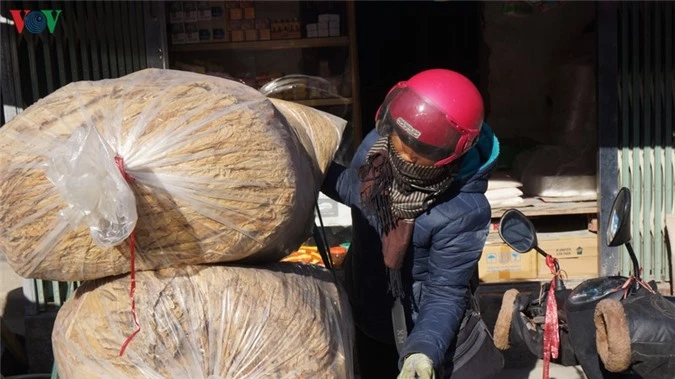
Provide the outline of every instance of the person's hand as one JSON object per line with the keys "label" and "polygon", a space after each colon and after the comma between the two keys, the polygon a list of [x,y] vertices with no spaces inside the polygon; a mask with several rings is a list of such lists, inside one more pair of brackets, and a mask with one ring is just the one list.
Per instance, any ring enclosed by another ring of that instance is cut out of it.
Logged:
{"label": "person's hand", "polygon": [[435,375],[433,367],[433,363],[429,357],[421,353],[415,353],[405,358],[403,367],[397,379],[413,379],[417,378],[424,379],[434,379]]}

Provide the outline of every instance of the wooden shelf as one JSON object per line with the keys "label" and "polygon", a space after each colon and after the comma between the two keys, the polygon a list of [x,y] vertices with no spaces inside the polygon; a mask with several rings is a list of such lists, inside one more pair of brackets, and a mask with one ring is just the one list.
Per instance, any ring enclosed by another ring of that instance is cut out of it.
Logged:
{"label": "wooden shelf", "polygon": [[328,98],[326,99],[319,99],[297,100],[292,100],[293,102],[312,107],[322,106],[343,105],[347,105],[352,103],[352,98]]}
{"label": "wooden shelf", "polygon": [[235,50],[270,50],[293,49],[329,47],[349,46],[349,39],[346,35],[339,37],[303,38],[299,39],[277,40],[254,41],[234,42],[218,42],[175,45],[169,46],[169,52],[187,52],[210,51]]}
{"label": "wooden shelf", "polygon": [[596,201],[570,202],[562,202],[548,203],[535,198],[525,199],[525,203],[519,204],[511,207],[495,208],[492,209],[492,218],[500,218],[506,210],[513,208],[517,209],[527,216],[539,216],[562,215],[589,214],[593,214],[598,212]]}

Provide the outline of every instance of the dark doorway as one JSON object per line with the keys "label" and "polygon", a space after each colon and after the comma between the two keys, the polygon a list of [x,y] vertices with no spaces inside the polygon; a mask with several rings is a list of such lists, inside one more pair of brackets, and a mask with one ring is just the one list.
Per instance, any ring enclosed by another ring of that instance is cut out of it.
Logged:
{"label": "dark doorway", "polygon": [[479,85],[481,33],[480,2],[431,1],[358,1],[356,5],[356,17],[361,93],[363,136],[374,128],[373,119],[378,107],[391,87],[397,82],[408,78],[421,70],[432,68],[448,68],[462,73]]}

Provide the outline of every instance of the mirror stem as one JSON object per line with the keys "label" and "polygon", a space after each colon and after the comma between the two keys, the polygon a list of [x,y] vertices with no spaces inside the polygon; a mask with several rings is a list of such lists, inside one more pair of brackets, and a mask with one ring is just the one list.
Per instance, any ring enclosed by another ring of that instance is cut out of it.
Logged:
{"label": "mirror stem", "polygon": [[539,247],[538,246],[534,246],[534,249],[545,258],[549,255]]}
{"label": "mirror stem", "polygon": [[[640,269],[638,261],[632,246],[630,242],[627,242],[626,245],[628,251],[633,265],[633,275],[639,280],[641,279],[640,274]],[[639,285],[636,281],[635,285],[639,287]]]}
{"label": "mirror stem", "polygon": [[[560,275],[556,275],[555,282],[556,287],[556,291],[562,291],[566,289]],[[545,258],[549,256],[550,255],[537,246],[535,246],[534,249]],[[558,260],[554,261],[554,267],[555,271],[559,273],[560,269],[558,261],[556,261]]]}

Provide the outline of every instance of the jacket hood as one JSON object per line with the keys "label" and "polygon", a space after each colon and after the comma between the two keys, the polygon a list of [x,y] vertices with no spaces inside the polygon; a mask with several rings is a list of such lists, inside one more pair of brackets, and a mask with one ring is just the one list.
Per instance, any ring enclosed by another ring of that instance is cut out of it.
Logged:
{"label": "jacket hood", "polygon": [[499,155],[499,141],[490,127],[485,122],[482,126],[477,144],[470,150],[466,154],[462,161],[457,179],[462,183],[461,192],[477,192],[484,193],[487,189],[489,174],[496,164],[497,159]]}

